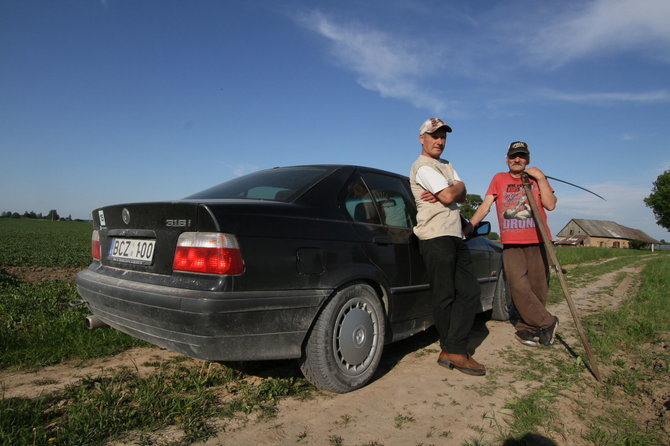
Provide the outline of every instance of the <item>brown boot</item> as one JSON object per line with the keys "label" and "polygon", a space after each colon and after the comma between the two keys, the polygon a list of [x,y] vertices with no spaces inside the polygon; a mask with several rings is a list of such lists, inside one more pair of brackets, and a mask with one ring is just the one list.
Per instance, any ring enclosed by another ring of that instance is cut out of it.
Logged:
{"label": "brown boot", "polygon": [[478,376],[483,376],[486,372],[485,366],[479,363],[468,354],[462,354],[448,353],[444,351],[440,353],[438,360],[438,364],[445,367],[458,370],[466,374]]}

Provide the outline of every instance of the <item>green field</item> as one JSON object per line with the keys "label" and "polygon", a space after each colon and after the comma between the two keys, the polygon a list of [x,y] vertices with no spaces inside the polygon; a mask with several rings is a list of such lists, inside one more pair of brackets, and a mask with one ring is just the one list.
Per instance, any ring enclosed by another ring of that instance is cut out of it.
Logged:
{"label": "green field", "polygon": [[15,367],[31,369],[53,364],[72,358],[85,359],[113,354],[143,343],[113,330],[91,331],[86,329],[84,319],[90,313],[84,305],[73,306],[72,303],[80,300],[73,280],[62,274],[63,280],[30,281],[9,274],[6,270],[10,267],[24,267],[29,277],[31,269],[56,268],[67,268],[73,272],[86,267],[90,262],[90,236],[92,228],[91,223],[21,219],[0,219],[0,321],[0,368]]}
{"label": "green field", "polygon": [[93,227],[90,222],[64,221],[55,221],[32,219],[26,219],[0,218],[0,266],[50,266],[73,267],[84,267],[91,262],[90,248],[90,240]]}

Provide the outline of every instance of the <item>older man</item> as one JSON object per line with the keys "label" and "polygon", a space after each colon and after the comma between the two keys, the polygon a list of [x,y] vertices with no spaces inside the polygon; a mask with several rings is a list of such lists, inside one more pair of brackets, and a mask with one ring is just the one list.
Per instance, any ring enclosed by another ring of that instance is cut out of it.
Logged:
{"label": "older man", "polygon": [[549,313],[546,308],[548,289],[548,263],[540,231],[536,226],[530,209],[522,182],[522,173],[526,172],[531,178],[531,191],[541,215],[535,217],[547,228],[545,209],[550,211],[555,208],[557,200],[547,179],[541,170],[536,167],[528,167],[530,160],[530,152],[526,142],[516,141],[509,144],[506,159],[509,172],[500,172],[494,176],[483,201],[474,214],[464,232],[469,233],[489,212],[491,206],[495,201],[503,246],[503,259],[505,275],[510,286],[511,297],[521,318],[515,325],[515,338],[525,346],[552,345],[558,324],[558,318]]}
{"label": "older man", "polygon": [[[417,224],[414,229],[427,270],[431,288],[434,320],[440,339],[441,351],[437,364],[472,375],[485,375],[485,367],[474,359],[468,350],[469,335],[479,306],[480,290],[478,282],[472,271],[470,253],[463,239],[458,203],[465,200],[466,188],[450,162],[441,158],[445,147],[447,134],[453,130],[439,118],[430,118],[421,125],[419,136],[422,149],[421,154],[411,167],[409,176],[412,190],[417,206]],[[434,199],[426,200],[421,197],[433,194]]]}

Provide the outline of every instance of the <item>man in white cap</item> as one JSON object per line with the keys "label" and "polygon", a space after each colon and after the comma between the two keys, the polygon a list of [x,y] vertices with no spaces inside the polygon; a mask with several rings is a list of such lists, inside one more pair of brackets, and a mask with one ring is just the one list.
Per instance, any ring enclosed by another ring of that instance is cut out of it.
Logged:
{"label": "man in white cap", "polygon": [[417,224],[414,229],[427,270],[431,287],[434,321],[440,340],[441,351],[437,364],[472,375],[485,375],[486,368],[474,359],[468,349],[468,342],[476,313],[480,304],[480,287],[473,272],[470,253],[463,239],[460,215],[457,203],[465,202],[466,188],[451,164],[441,158],[446,142],[446,135],[453,130],[439,118],[430,118],[421,125],[419,138],[423,151],[410,169],[410,183],[417,206]]}
{"label": "man in white cap", "polygon": [[524,345],[534,347],[541,345],[549,346],[553,343],[559,320],[546,310],[549,272],[548,262],[541,234],[535,224],[522,181],[522,173],[526,172],[530,177],[531,191],[540,215],[535,217],[542,222],[549,234],[545,209],[550,211],[555,208],[557,199],[551,186],[543,172],[538,167],[528,167],[530,156],[528,144],[522,141],[515,141],[509,144],[506,159],[509,171],[497,173],[492,180],[483,201],[464,230],[466,234],[489,213],[491,206],[495,201],[503,246],[503,259],[505,275],[510,287],[511,296],[520,317],[515,326],[515,338]]}

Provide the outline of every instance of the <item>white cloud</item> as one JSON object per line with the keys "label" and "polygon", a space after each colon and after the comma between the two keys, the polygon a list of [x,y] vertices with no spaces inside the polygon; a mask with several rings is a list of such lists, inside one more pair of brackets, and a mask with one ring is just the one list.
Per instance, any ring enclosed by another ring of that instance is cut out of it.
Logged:
{"label": "white cloud", "polygon": [[[669,46],[670,42],[670,27],[667,22],[670,15],[670,3],[666,0],[595,0],[580,8],[576,6],[553,22],[542,26],[535,36],[527,41],[531,52],[541,63],[548,63],[556,67],[570,61],[588,56],[594,53],[630,51],[642,51],[670,62]],[[581,2],[574,5],[583,5]]]}
{"label": "white cloud", "polygon": [[663,102],[670,102],[670,93],[666,90],[660,90],[636,93],[624,92],[588,93],[567,93],[550,90],[544,90],[540,95],[550,99],[567,102],[599,105],[615,103],[630,103],[647,104]]}
{"label": "white cloud", "polygon": [[[318,11],[301,17],[300,22],[330,41],[330,51],[340,65],[357,74],[357,83],[366,89],[377,92],[382,96],[408,101],[418,108],[427,109],[441,115],[447,107],[447,102],[437,96],[428,88],[423,86],[428,82],[424,79],[436,71],[427,72],[427,67],[434,71],[440,65],[434,62],[442,60],[433,48],[424,47],[406,37],[400,38],[385,32],[354,24],[339,24]],[[428,64],[421,62],[429,59],[432,63]]]}

